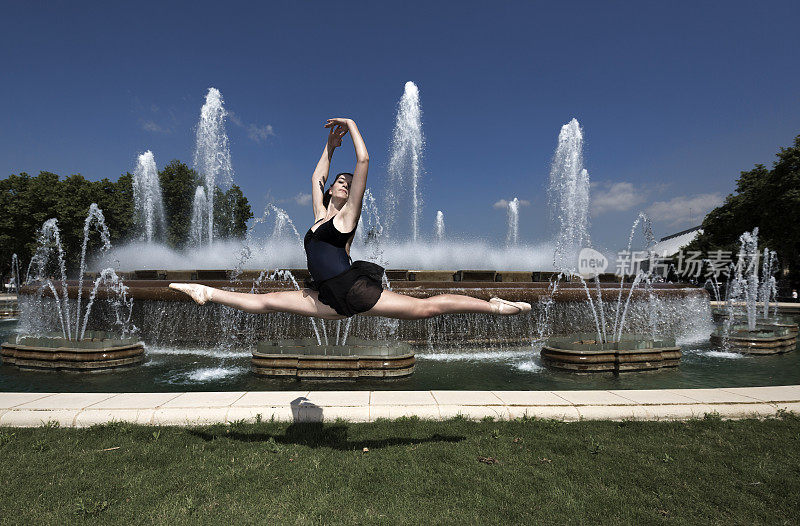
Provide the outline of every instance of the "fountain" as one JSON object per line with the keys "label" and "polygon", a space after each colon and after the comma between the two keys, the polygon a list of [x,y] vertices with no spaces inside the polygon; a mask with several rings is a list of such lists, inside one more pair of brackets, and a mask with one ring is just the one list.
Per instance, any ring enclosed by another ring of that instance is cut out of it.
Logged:
{"label": "fountain", "polygon": [[351,337],[347,345],[319,345],[316,341],[307,339],[259,342],[253,354],[252,369],[255,374],[261,376],[298,379],[351,380],[361,378],[373,378],[388,379],[405,377],[413,373],[415,365],[414,353],[408,344],[397,342],[366,340]]}
{"label": "fountain", "polygon": [[[370,189],[365,192],[359,228],[352,246],[352,259],[368,259],[385,267],[384,286],[398,293],[421,298],[452,292],[488,299],[495,296],[531,303],[535,309],[528,315],[501,318],[475,314],[451,315],[428,320],[394,320],[360,316],[340,321],[317,320],[283,313],[249,314],[216,305],[197,306],[186,296],[166,288],[170,281],[190,281],[241,292],[273,292],[299,289],[307,274],[301,236],[286,211],[268,204],[263,217],[254,221],[244,240],[223,239],[213,230],[214,195],[233,180],[222,96],[214,87],[208,90],[198,126],[194,165],[205,182],[195,190],[189,241],[182,252],[158,245],[105,255],[105,260],[122,260],[127,267],[115,274],[125,280],[126,297],[137,301],[118,318],[139,325],[138,337],[156,346],[191,346],[228,355],[246,347],[254,373],[272,375],[263,360],[285,360],[289,354],[322,357],[331,370],[349,371],[344,377],[356,377],[351,361],[390,356],[382,349],[396,346],[400,358],[407,346],[435,355],[479,347],[491,353],[521,346],[530,351],[534,339],[576,334],[581,341],[593,339],[603,345],[629,339],[628,335],[648,335],[656,343],[688,333],[703,333],[708,315],[707,293],[699,289],[657,282],[646,275],[611,284],[606,273],[596,277],[592,288],[575,272],[578,250],[589,245],[588,225],[589,179],[583,164],[583,132],[575,119],[562,127],[550,174],[550,204],[558,229],[554,244],[527,245],[519,239],[519,197],[508,203],[508,233],[506,242],[458,241],[452,234],[445,240],[443,213],[438,210],[433,238],[424,240],[419,231],[422,197],[420,189],[424,143],[417,86],[409,81],[399,103],[392,144],[385,210],[380,210]],[[90,283],[84,283],[84,277],[113,283],[113,277],[102,270],[107,264],[96,257],[92,272],[68,283],[63,275],[60,286],[27,284],[23,293],[31,306],[48,291],[49,312],[40,312],[42,324],[62,328],[66,339],[103,327],[97,316],[73,312],[87,298],[95,297]],[[397,210],[404,200],[410,204],[410,230],[397,224],[406,217]],[[285,376],[309,377],[308,366],[271,368],[293,370]],[[350,347],[349,362],[338,359]],[[409,230],[406,240],[397,232]],[[110,293],[98,289],[98,298]],[[108,310],[107,322],[116,319]],[[595,337],[581,335],[596,331]]]}
{"label": "fountain", "polygon": [[506,245],[510,247],[518,245],[519,237],[519,201],[517,197],[514,198],[507,203],[508,223],[508,227],[506,241]]}
{"label": "fountain", "polygon": [[20,290],[20,273],[19,260],[18,256],[15,252],[13,255],[12,253],[11,265],[12,277],[14,284],[14,293],[18,295]]}
{"label": "fountain", "polygon": [[435,227],[434,231],[436,233],[434,238],[436,242],[441,243],[444,239],[445,231],[444,218],[443,211],[439,210],[436,215]]}
{"label": "fountain", "polygon": [[[560,271],[556,281],[563,277],[580,281],[593,317],[596,333],[590,337],[581,333],[565,338],[549,337],[541,351],[542,360],[548,365],[557,368],[585,372],[611,371],[615,373],[677,366],[681,355],[680,348],[676,347],[674,339],[657,337],[658,310],[662,301],[654,291],[654,275],[641,269],[635,273],[623,301],[625,289],[625,271],[620,274],[616,302],[604,301],[599,272],[584,274],[579,273],[579,258],[605,261],[605,257],[591,248],[588,230],[589,196],[589,179],[587,170],[583,166],[583,132],[577,120],[573,119],[562,127],[551,168],[548,192],[551,214],[558,228],[553,259],[555,268]],[[646,305],[648,334],[622,333],[634,293],[641,283],[645,285],[639,294],[648,300]],[[655,241],[649,219],[641,212],[634,222],[630,232],[627,254],[631,255],[632,242],[637,226],[642,223],[647,245],[647,260],[651,255]],[[594,278],[595,297],[593,297],[585,278]],[[511,223],[511,207],[509,203],[509,223]]]}
{"label": "fountain", "polygon": [[[593,298],[588,284],[582,275],[575,276],[581,282],[595,326],[596,331],[593,335],[581,333],[567,338],[552,337],[547,339],[541,355],[545,363],[553,367],[583,372],[595,372],[610,371],[616,373],[678,366],[682,351],[676,345],[675,339],[658,335],[672,332],[664,323],[666,311],[664,294],[656,292],[665,285],[650,272],[638,269],[625,292],[625,274],[619,277],[619,288],[609,290],[613,296],[616,291],[616,302],[604,301],[599,275],[594,275],[595,294]],[[637,292],[644,301],[640,301],[639,309],[643,311],[638,331],[629,329],[623,333],[632,304],[631,300]],[[646,215],[640,213],[633,225],[630,233],[627,253],[631,254],[633,236],[638,225],[642,224],[648,244],[647,255],[654,242],[649,221]],[[639,332],[646,327],[647,333]]]}
{"label": "fountain", "polygon": [[[779,318],[776,311],[771,317],[769,311],[770,300],[775,294],[775,280],[773,275],[777,269],[775,252],[765,248],[763,254],[761,283],[759,277],[758,227],[751,232],[744,232],[739,238],[740,246],[733,272],[726,291],[726,310],[714,312],[714,317],[723,323],[711,336],[712,343],[721,345],[731,350],[749,354],[767,355],[792,351],[796,348],[797,325],[784,318]],[[762,303],[763,309],[759,318],[758,302]]]}
{"label": "fountain", "polygon": [[[550,283],[551,277],[560,275],[550,271],[553,251],[535,250],[518,242],[518,213],[510,214],[511,247],[490,247],[442,239],[427,241],[404,242],[387,234],[387,226],[393,219],[381,213],[369,188],[365,193],[360,224],[352,249],[353,259],[368,259],[388,268],[386,286],[396,292],[420,298],[453,291],[484,299],[498,296],[535,305],[531,316],[501,318],[479,315],[453,315],[434,320],[386,320],[364,317],[333,323],[285,314],[251,315],[212,306],[198,307],[186,302],[188,298],[165,287],[171,281],[193,280],[212,286],[247,292],[268,292],[297,289],[307,274],[300,235],[286,212],[269,204],[263,217],[255,220],[244,243],[216,239],[217,248],[196,251],[206,265],[183,270],[135,271],[126,274],[131,295],[137,299],[132,315],[145,340],[174,344],[214,344],[226,348],[235,345],[255,347],[258,342],[281,340],[293,341],[311,337],[320,346],[350,342],[352,337],[376,341],[403,341],[419,347],[438,349],[478,346],[528,345],[538,335],[555,335],[598,330],[598,340],[619,338],[622,330],[638,333],[655,332],[652,317],[652,297],[663,298],[665,319],[659,323],[658,332],[672,336],[694,329],[708,311],[707,296],[702,290],[639,279],[634,287],[608,283],[605,276],[593,288],[618,296],[616,313],[611,303],[598,298],[600,309],[585,309],[588,287],[565,268],[560,273],[565,283]],[[559,223],[562,253],[588,241],[588,212],[575,203],[588,207],[588,176],[582,166],[582,130],[575,119],[562,128],[551,174],[551,203]],[[405,159],[406,170],[419,169],[420,158],[422,138],[418,111],[413,111],[419,93],[409,84],[400,107],[393,159]],[[220,253],[239,254],[239,259],[226,267],[214,266],[215,257]],[[458,270],[453,261],[475,262],[472,268],[497,270]],[[614,323],[605,326],[606,309]],[[439,257],[442,263],[429,264],[433,257]],[[162,319],[175,320],[167,324],[152,321]],[[516,198],[508,212],[520,204]],[[559,207],[571,208],[567,214]]]}
{"label": "fountain", "polygon": [[192,208],[192,212],[189,235],[189,246],[200,248],[203,244],[204,232],[208,233],[204,226],[209,213],[208,208],[208,202],[203,186],[198,186],[196,189]]}
{"label": "fountain", "polygon": [[[394,378],[410,375],[414,369],[414,354],[407,345],[399,342],[390,343],[384,338],[376,339],[348,338],[353,319],[330,321],[321,319],[307,318],[313,330],[314,338],[302,338],[254,339],[256,349],[252,352],[251,369],[256,375],[282,378],[354,380],[360,378]],[[248,243],[254,245],[253,233],[256,226],[265,223],[268,218],[275,218],[269,239],[276,243],[287,236],[296,245],[302,245],[301,236],[286,211],[270,203],[248,232]],[[372,193],[366,190],[362,209],[361,228],[367,233],[361,240],[373,249],[372,260],[382,261],[380,246],[383,230]],[[296,277],[311,278],[306,269],[284,269],[271,271],[261,271],[252,283],[251,292],[277,281],[290,282],[295,290],[301,290]],[[242,252],[240,268],[253,253],[248,245]],[[236,285],[236,279],[248,276],[246,271],[237,271],[233,273],[232,285]],[[378,325],[384,327],[395,325],[393,320],[380,320]],[[391,288],[389,283],[384,275],[384,287]],[[329,330],[329,324],[335,324],[335,338],[333,330]]]}
{"label": "fountain", "polygon": [[135,219],[137,226],[142,229],[142,237],[147,243],[151,243],[158,237],[164,237],[166,230],[162,194],[159,177],[156,166],[153,153],[149,150],[138,156],[137,166],[133,175],[133,188]]}
{"label": "fountain", "polygon": [[389,181],[385,204],[388,229],[391,231],[396,221],[397,211],[397,204],[401,197],[401,188],[410,185],[411,191],[411,241],[417,241],[419,236],[419,220],[422,204],[419,189],[419,184],[422,171],[422,158],[424,145],[419,98],[419,88],[410,81],[405,84],[404,92],[398,105],[389,164]]}
{"label": "fountain", "polygon": [[560,271],[572,270],[576,269],[577,255],[581,248],[589,245],[588,225],[589,201],[589,180],[588,173],[583,167],[583,132],[577,120],[573,119],[568,123],[563,125],[559,134],[557,147],[551,166],[548,194],[551,218],[557,229],[553,267]]}
{"label": "fountain", "polygon": [[11,269],[13,284],[14,296],[4,296],[0,297],[0,322],[5,321],[12,322],[18,315],[18,302],[20,282],[19,265],[19,260],[17,254],[13,253],[11,260]]}
{"label": "fountain", "polygon": [[227,113],[223,105],[223,99],[220,91],[213,87],[208,90],[196,132],[196,147],[194,155],[194,167],[205,180],[205,194],[207,201],[206,211],[207,239],[209,246],[214,242],[214,223],[215,191],[218,185],[225,189],[233,183],[233,171],[230,154],[228,137],[225,131],[225,120]]}
{"label": "fountain", "polygon": [[[87,245],[92,226],[99,232],[103,244],[100,251],[107,251],[111,246],[108,232],[102,212],[96,204],[92,204],[84,224],[84,236],[81,253],[79,280],[73,292],[75,303],[71,304],[64,255],[57,219],[46,220],[40,231],[37,248],[29,265],[23,293],[28,293],[21,305],[21,331],[2,344],[3,363],[29,369],[45,369],[91,371],[112,368],[140,363],[144,357],[143,343],[133,336],[137,329],[130,323],[133,299],[128,296],[128,289],[112,267],[103,269],[95,279],[84,311],[82,312],[83,281],[85,276]],[[101,285],[106,285],[102,295],[110,300],[108,304],[120,333],[87,330],[90,316]],[[51,278],[53,271],[60,273],[60,291]],[[60,333],[48,332],[54,318],[61,329]],[[74,322],[72,311],[74,305]]]}
{"label": "fountain", "polygon": [[541,352],[542,359],[547,365],[557,369],[579,372],[610,372],[617,373],[629,371],[638,371],[678,366],[681,356],[681,350],[676,345],[674,339],[653,340],[648,334],[623,334],[618,340],[607,343],[596,341],[591,333],[579,333],[569,337],[549,337]]}

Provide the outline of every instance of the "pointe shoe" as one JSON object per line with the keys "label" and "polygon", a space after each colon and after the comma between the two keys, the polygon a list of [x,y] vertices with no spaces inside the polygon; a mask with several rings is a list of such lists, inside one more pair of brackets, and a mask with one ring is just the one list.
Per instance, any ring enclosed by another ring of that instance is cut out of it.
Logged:
{"label": "pointe shoe", "polygon": [[199,284],[177,283],[170,283],[169,288],[182,292],[191,296],[194,301],[198,304],[203,305],[208,301],[212,299],[212,288]]}
{"label": "pointe shoe", "polygon": [[514,315],[531,311],[531,304],[524,302],[513,302],[494,297],[489,300],[493,307],[493,313],[500,315]]}

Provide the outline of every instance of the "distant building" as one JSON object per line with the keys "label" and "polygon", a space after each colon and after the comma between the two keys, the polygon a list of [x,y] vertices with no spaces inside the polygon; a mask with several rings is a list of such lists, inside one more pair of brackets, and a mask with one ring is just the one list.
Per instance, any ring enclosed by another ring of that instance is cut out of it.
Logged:
{"label": "distant building", "polygon": [[674,234],[661,238],[659,242],[654,245],[653,252],[658,255],[664,257],[671,257],[678,253],[681,249],[693,241],[699,235],[703,233],[702,226],[698,226],[678,232]]}
{"label": "distant building", "polygon": [[[697,226],[662,238],[652,247],[652,255],[661,258],[671,258],[676,255],[679,251],[694,240],[697,236],[703,232],[701,226]],[[645,260],[640,262],[639,267],[642,271],[648,271],[650,267],[650,260]],[[656,269],[656,273],[660,272]]]}

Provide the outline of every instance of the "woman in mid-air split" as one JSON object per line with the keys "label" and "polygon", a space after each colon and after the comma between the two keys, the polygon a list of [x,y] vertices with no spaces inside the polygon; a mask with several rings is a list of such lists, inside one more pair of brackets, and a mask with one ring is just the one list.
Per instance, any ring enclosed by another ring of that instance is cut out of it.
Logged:
{"label": "woman in mid-air split", "polygon": [[[443,294],[424,299],[409,297],[382,288],[383,267],[367,261],[351,261],[349,251],[359,220],[366,186],[369,161],[367,149],[355,122],[344,118],[331,118],[324,126],[329,129],[327,142],[312,178],[312,203],[315,222],[307,232],[304,240],[308,269],[313,279],[303,290],[274,292],[262,294],[232,292],[198,284],[170,283],[169,287],[187,293],[200,305],[210,301],[252,313],[284,312],[332,320],[347,318],[356,314],[403,319],[422,319],[442,314],[461,313],[481,313],[503,315],[512,315],[531,310],[528,303],[493,298],[488,301],[463,295]],[[324,186],[328,177],[332,155],[348,131],[352,138],[356,155],[356,166],[353,174],[340,172],[326,192]]]}

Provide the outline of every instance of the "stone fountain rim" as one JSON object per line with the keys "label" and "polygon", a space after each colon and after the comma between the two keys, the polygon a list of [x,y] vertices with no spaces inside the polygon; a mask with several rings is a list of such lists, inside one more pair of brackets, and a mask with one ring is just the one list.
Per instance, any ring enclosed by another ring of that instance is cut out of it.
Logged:
{"label": "stone fountain rim", "polygon": [[[580,332],[567,336],[552,336],[545,339],[544,346],[556,351],[573,352],[605,352],[614,351],[622,353],[633,353],[654,352],[658,350],[667,350],[680,349],[674,338],[660,337],[654,338],[649,335],[638,333],[623,333],[621,339],[602,343],[578,343],[574,340],[596,340],[597,333]],[[652,347],[630,347],[625,343],[652,342]],[[572,344],[567,347],[567,343]]]}
{"label": "stone fountain rim", "polygon": [[[94,337],[77,340],[70,340],[63,337],[61,333],[50,332],[39,335],[28,335],[14,334],[10,336],[8,341],[2,345],[7,346],[30,348],[43,348],[55,350],[62,349],[74,352],[96,352],[100,350],[112,350],[140,346],[144,347],[144,342],[135,337],[105,337],[97,338],[96,335],[117,335],[111,331],[86,331]],[[43,343],[55,343],[61,345],[36,345]]]}

